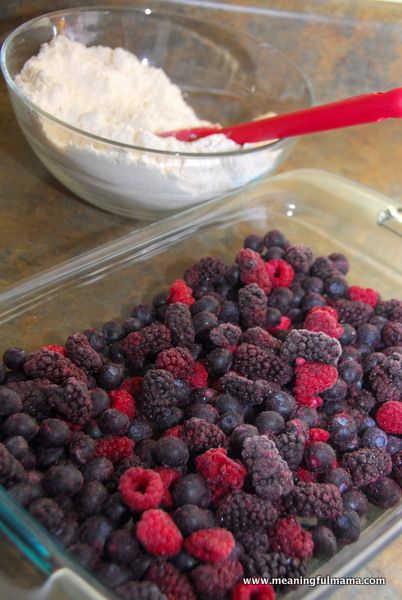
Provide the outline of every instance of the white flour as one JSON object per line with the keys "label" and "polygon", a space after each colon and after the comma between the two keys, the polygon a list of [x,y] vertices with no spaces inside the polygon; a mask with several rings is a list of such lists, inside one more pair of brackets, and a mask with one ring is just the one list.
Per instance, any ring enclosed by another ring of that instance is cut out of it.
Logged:
{"label": "white flour", "polygon": [[[210,136],[189,144],[174,139],[159,137],[156,132],[209,124],[197,118],[193,110],[185,101],[179,88],[171,82],[163,71],[138,60],[136,56],[121,48],[89,47],[60,35],[41,47],[40,52],[29,60],[16,78],[16,84],[31,101],[53,116],[73,126],[103,138],[140,147],[177,152],[211,153],[234,151],[241,147],[223,135]],[[41,146],[45,146],[47,157],[46,164],[57,177],[82,197],[110,210],[141,217],[147,213],[177,209],[220,194],[245,184],[270,169],[278,156],[272,156],[273,150],[257,152],[253,154],[221,157],[180,157],[121,148],[96,141],[59,126],[47,119],[41,117],[39,131],[35,132]]]}

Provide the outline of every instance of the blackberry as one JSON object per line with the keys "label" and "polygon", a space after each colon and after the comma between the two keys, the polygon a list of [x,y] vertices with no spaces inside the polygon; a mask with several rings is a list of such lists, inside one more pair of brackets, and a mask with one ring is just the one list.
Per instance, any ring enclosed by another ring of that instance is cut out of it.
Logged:
{"label": "blackberry", "polygon": [[139,550],[139,546],[137,541],[132,534],[132,533],[125,529],[117,529],[112,531],[107,540],[105,548],[105,553],[111,561],[120,565],[125,565],[130,563],[137,557]]}
{"label": "blackberry", "polygon": [[238,297],[238,302],[241,322],[246,328],[264,325],[267,314],[267,297],[264,291],[255,283],[250,283],[239,290]]}
{"label": "blackberry", "polygon": [[83,484],[84,479],[79,469],[72,464],[65,464],[52,466],[45,474],[43,481],[44,487],[50,496],[73,496],[79,492]]}
{"label": "blackberry", "polygon": [[118,586],[114,591],[124,600],[166,600],[166,595],[160,591],[160,589],[154,584],[148,581],[130,581]]}
{"label": "blackberry", "polygon": [[97,516],[92,516],[85,520],[81,526],[80,533],[80,541],[91,546],[101,553],[103,552],[107,538],[112,533],[112,525],[105,517],[96,515]]}
{"label": "blackberry", "polygon": [[310,274],[313,276],[318,277],[324,280],[339,273],[333,261],[332,261],[327,257],[317,257],[311,266],[310,270]]}
{"label": "blackberry", "polygon": [[375,308],[375,314],[386,318],[392,321],[397,321],[402,322],[402,301],[395,299],[391,299],[387,301],[380,301]]}
{"label": "blackberry", "polygon": [[227,438],[221,429],[215,425],[201,419],[191,418],[183,424],[180,434],[181,438],[187,446],[190,452],[195,454],[199,454],[211,448],[216,448],[218,447],[227,448],[228,444]]}
{"label": "blackberry", "polygon": [[158,421],[160,415],[163,411],[163,409],[167,408],[173,404],[175,399],[175,391],[174,378],[169,372],[158,369],[147,371],[143,379],[141,386],[141,393],[139,398],[141,411],[144,417],[152,421]]}
{"label": "blackberry", "polygon": [[247,468],[251,476],[252,483],[257,495],[269,500],[273,501],[277,500],[280,496],[289,493],[293,486],[293,479],[292,474],[286,463],[281,457],[273,441],[264,435],[257,437],[250,437],[245,440],[243,444],[243,449],[241,454],[243,463]]}
{"label": "blackberry", "polygon": [[139,332],[133,332],[127,335],[122,342],[122,350],[130,366],[136,369],[142,369],[146,360],[152,358],[162,351],[171,347],[171,332],[168,327],[158,322],[146,326]]}
{"label": "blackberry", "polygon": [[89,373],[95,373],[101,370],[103,363],[102,358],[90,344],[87,337],[83,334],[78,333],[68,337],[65,345],[67,356],[71,361],[88,374]]}
{"label": "blackberry", "polygon": [[28,414],[24,413],[16,413],[6,418],[1,427],[1,432],[5,439],[12,436],[21,436],[28,441],[31,441],[37,434],[39,430],[39,426],[35,419]]}
{"label": "blackberry", "polygon": [[311,530],[314,546],[314,556],[322,558],[329,558],[336,554],[338,548],[336,538],[333,532],[330,528],[323,525],[318,525]]}
{"label": "blackberry", "polygon": [[342,497],[343,501],[344,510],[350,510],[354,511],[361,516],[367,513],[368,509],[368,500],[366,495],[360,490],[354,489],[345,492]]}
{"label": "blackberry", "polygon": [[292,330],[288,335],[281,348],[281,355],[287,362],[293,362],[298,358],[302,358],[309,362],[322,362],[328,364],[336,364],[341,355],[342,351],[340,343],[334,338],[332,338],[321,332],[317,333],[303,329],[299,330]]}
{"label": "blackberry", "polygon": [[227,272],[227,266],[219,259],[214,257],[208,256],[199,260],[198,262],[187,268],[184,274],[184,279],[188,286],[193,289],[194,297],[199,298],[205,290],[212,290],[215,286],[223,281]]}
{"label": "blackberry", "polygon": [[270,389],[269,383],[261,380],[254,381],[230,371],[219,380],[219,384],[224,392],[228,393],[240,401],[245,405],[261,405],[267,396]]}
{"label": "blackberry", "polygon": [[0,390],[0,417],[6,417],[13,414],[23,411],[23,405],[21,397],[17,392],[11,389],[5,387],[1,387]]}
{"label": "blackberry", "polygon": [[168,562],[157,562],[151,566],[147,574],[147,580],[157,584],[160,590],[167,595],[168,598],[180,598],[180,600],[197,600],[191,584],[186,575],[179,570],[172,564]]}
{"label": "blackberry", "polygon": [[185,443],[181,439],[170,436],[163,437],[156,441],[156,443],[152,450],[152,454],[156,463],[163,466],[168,466],[174,468],[182,467],[186,464],[189,458],[189,451]]}
{"label": "blackberry", "polygon": [[99,385],[103,388],[107,390],[115,389],[119,387],[123,381],[124,377],[124,367],[122,364],[111,362],[107,362],[97,376],[97,381]]}
{"label": "blackberry", "polygon": [[176,378],[187,378],[192,372],[194,368],[194,360],[188,348],[180,347],[170,348],[159,353],[154,364],[156,368],[165,370],[171,373]]}
{"label": "blackberry", "polygon": [[295,246],[291,246],[287,251],[285,255],[285,259],[293,268],[297,272],[308,273],[314,261],[314,255],[312,251],[309,247],[302,245],[297,245]]}
{"label": "blackberry", "polygon": [[385,358],[384,361],[376,366],[369,372],[368,377],[373,391],[377,401],[381,403],[392,400],[402,400],[402,355],[394,353]]}
{"label": "blackberry", "polygon": [[261,530],[245,530],[236,534],[236,539],[241,545],[245,553],[249,553],[255,551],[264,552],[268,552],[270,545],[270,537],[265,531]]}
{"label": "blackberry", "polygon": [[383,450],[374,448],[372,449],[366,448],[362,448],[353,452],[345,453],[342,459],[342,464],[351,474],[354,485],[358,487],[362,487],[374,482],[378,479],[390,473],[392,466],[391,456]]}
{"label": "blackberry", "polygon": [[379,507],[386,509],[390,508],[396,505],[400,502],[402,496],[401,489],[397,482],[388,477],[384,477],[368,485],[365,489],[368,499],[374,504]]}
{"label": "blackberry", "polygon": [[54,500],[46,497],[42,497],[31,503],[29,507],[29,512],[46,528],[52,533],[55,534],[60,530],[63,524],[64,517],[64,513]]}
{"label": "blackberry", "polygon": [[355,388],[351,388],[349,397],[347,401],[350,406],[356,409],[362,413],[369,414],[376,405],[376,401],[373,395],[369,391],[364,389],[362,390]]}
{"label": "blackberry", "polygon": [[172,516],[177,526],[184,537],[188,537],[191,533],[200,529],[207,529],[215,527],[215,521],[213,513],[211,511],[202,509],[198,506],[193,504],[185,504],[176,509],[172,514]]}
{"label": "blackberry", "polygon": [[85,373],[67,358],[54,351],[40,350],[29,355],[23,366],[24,373],[31,379],[38,378],[44,378],[54,383],[63,385],[72,377],[85,384],[87,380]]}
{"label": "blackberry", "polygon": [[[277,578],[296,578],[303,577],[306,573],[306,560],[295,557],[290,557],[282,552],[275,552],[265,553],[257,551],[253,551],[243,556],[242,561],[246,575],[250,577],[264,577],[271,580]],[[284,586],[279,585],[277,589],[283,589]]]}
{"label": "blackberry", "polygon": [[69,441],[71,436],[71,432],[69,427],[65,421],[59,419],[49,418],[51,419],[45,419],[41,424],[35,441],[44,447],[54,447],[66,445]]}
{"label": "blackberry", "polygon": [[301,433],[293,432],[284,432],[276,435],[272,438],[279,453],[282,458],[287,464],[289,468],[293,471],[301,464],[303,457],[305,442],[305,438]]}
{"label": "blackberry", "polygon": [[301,481],[293,488],[284,500],[285,506],[289,514],[293,514],[302,517],[311,517],[332,519],[336,519],[342,512],[342,498],[337,487],[331,484],[323,483],[313,483]]}
{"label": "blackberry", "polygon": [[236,584],[243,576],[243,568],[240,562],[228,559],[215,565],[209,564],[205,564],[195,567],[191,572],[191,576],[197,595],[200,600],[220,600],[227,597],[229,593]]}
{"label": "blackberry", "polygon": [[171,487],[171,494],[176,507],[192,504],[203,508],[207,508],[211,501],[211,492],[204,478],[195,473],[190,473],[192,474],[185,475],[176,480]]}
{"label": "blackberry", "polygon": [[272,350],[279,350],[282,344],[278,339],[274,337],[270,334],[264,329],[260,327],[253,327],[248,329],[241,335],[241,342],[254,345],[259,347],[263,349]]}
{"label": "blackberry", "polygon": [[24,470],[20,462],[16,460],[3,444],[0,444],[0,484],[7,486],[12,483],[19,482],[23,480],[25,475]]}
{"label": "blackberry", "polygon": [[48,415],[49,408],[47,400],[49,394],[58,387],[45,380],[38,379],[38,380],[19,381],[7,384],[7,388],[0,388],[1,390],[10,389],[18,393],[22,399],[23,407],[23,411],[34,417],[39,419],[44,418]]}
{"label": "blackberry", "polygon": [[343,298],[335,301],[334,306],[339,316],[339,320],[342,324],[347,323],[353,327],[357,328],[367,322],[373,314],[374,308],[364,302],[348,300]]}
{"label": "blackberry", "polygon": [[270,502],[255,495],[247,493],[243,491],[235,491],[226,495],[220,502],[216,513],[216,517],[218,526],[228,529],[233,532],[236,537],[241,532],[257,532],[262,530],[266,531],[271,529],[276,521],[278,515],[276,510]]}
{"label": "blackberry", "polygon": [[173,343],[176,345],[187,346],[195,341],[195,332],[190,311],[187,305],[180,303],[175,303],[168,306],[166,313],[165,322],[171,333]]}
{"label": "blackberry", "polygon": [[285,428],[285,422],[283,418],[279,413],[272,411],[263,411],[256,417],[255,424],[260,434],[270,434],[275,435],[281,433]]}
{"label": "blackberry", "polygon": [[106,482],[111,476],[113,472],[113,466],[112,462],[108,459],[104,457],[98,457],[92,459],[84,465],[82,466],[81,470],[83,475],[86,482],[92,481],[94,480],[102,482]]}
{"label": "blackberry", "polygon": [[360,537],[360,517],[354,510],[345,510],[336,520],[331,523],[331,527],[339,544],[346,545],[354,542]]}
{"label": "blackberry", "polygon": [[71,423],[83,424],[90,420],[92,413],[92,402],[90,394],[87,388],[75,378],[72,377],[67,379],[65,385],[57,390],[51,397],[49,401],[53,409],[59,414]]}
{"label": "blackberry", "polygon": [[251,344],[242,343],[237,349],[234,356],[234,362],[233,366],[235,371],[251,380],[262,379],[276,383],[281,386],[289,382],[293,375],[293,371],[290,365],[272,350],[265,350]]}
{"label": "blackberry", "polygon": [[215,346],[223,348],[230,348],[236,346],[239,342],[240,338],[242,334],[240,327],[231,323],[221,323],[216,327],[211,330],[209,336],[211,341]]}
{"label": "blackberry", "polygon": [[93,480],[84,484],[80,492],[75,496],[74,501],[79,518],[86,518],[90,516],[96,515],[102,512],[102,507],[108,497],[108,493],[104,485],[99,481]]}

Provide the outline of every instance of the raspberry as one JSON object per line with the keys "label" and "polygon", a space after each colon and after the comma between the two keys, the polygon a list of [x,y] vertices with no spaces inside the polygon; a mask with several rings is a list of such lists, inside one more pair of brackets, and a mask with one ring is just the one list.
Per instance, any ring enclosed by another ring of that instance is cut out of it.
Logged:
{"label": "raspberry", "polygon": [[276,596],[274,588],[269,584],[247,584],[239,583],[232,591],[231,600],[276,600]]}
{"label": "raspberry", "polygon": [[[271,580],[275,578],[296,578],[303,577],[306,572],[306,566],[305,561],[295,557],[290,557],[281,552],[275,552],[265,553],[254,551],[244,556],[242,559],[246,575],[250,577],[264,577]],[[280,590],[285,586],[278,586]]]}
{"label": "raspberry", "polygon": [[191,374],[188,378],[188,382],[194,387],[198,389],[201,389],[208,386],[208,372],[204,366],[201,362],[195,362],[193,370]]}
{"label": "raspberry", "polygon": [[134,442],[129,438],[122,436],[109,436],[98,440],[94,456],[98,457],[102,456],[108,458],[113,463],[114,463],[124,458],[131,456],[134,446]]}
{"label": "raspberry", "polygon": [[339,324],[334,316],[327,311],[317,309],[309,312],[304,322],[304,327],[306,330],[318,333],[320,332],[330,337],[338,339],[343,335],[344,330],[343,326]]}
{"label": "raspberry", "polygon": [[389,322],[385,324],[381,332],[382,336],[384,342],[387,347],[394,346],[402,346],[402,323],[389,321]]}
{"label": "raspberry", "polygon": [[246,405],[260,405],[268,397],[270,390],[270,383],[260,380],[252,381],[233,372],[226,373],[226,375],[219,379],[219,384],[222,390],[232,395]]}
{"label": "raspberry", "polygon": [[88,374],[97,373],[102,369],[103,363],[101,355],[93,349],[89,342],[87,337],[83,334],[77,333],[68,337],[65,346],[66,354],[69,359],[80,368]]}
{"label": "raspberry", "polygon": [[241,249],[236,256],[236,262],[239,266],[240,272],[240,281],[246,286],[249,284],[256,284],[265,294],[269,294],[272,288],[272,284],[264,262],[260,254],[250,249]]}
{"label": "raspberry", "polygon": [[290,470],[294,470],[299,466],[303,458],[303,455],[305,443],[305,439],[304,435],[294,432],[285,432],[277,435],[272,438],[278,450],[280,455],[287,464]]}
{"label": "raspberry", "polygon": [[170,436],[175,437],[180,437],[181,429],[182,431],[182,426],[180,425],[176,425],[178,426],[173,426],[169,428],[163,432],[162,437],[166,437]]}
{"label": "raspberry", "polygon": [[224,497],[219,504],[216,515],[218,524],[234,533],[236,537],[242,532],[250,531],[254,532],[270,530],[277,518],[277,511],[270,502],[255,495],[247,493],[243,491],[233,491]]}
{"label": "raspberry", "polygon": [[227,267],[222,261],[217,258],[208,256],[203,258],[185,271],[184,278],[185,282],[193,289],[195,298],[200,297],[207,290],[212,290],[215,286],[223,281],[227,272]]}
{"label": "raspberry", "polygon": [[299,467],[296,472],[297,477],[300,481],[312,483],[316,483],[317,481],[317,475],[314,473],[302,467]]}
{"label": "raspberry", "polygon": [[395,353],[393,353],[371,369],[368,376],[371,386],[376,398],[377,402],[384,403],[382,402],[402,400],[402,355]]}
{"label": "raspberry", "polygon": [[301,358],[300,364],[296,364],[295,371],[295,381],[294,392],[296,396],[304,397],[310,395],[315,395],[326,390],[331,388],[336,382],[338,378],[338,373],[335,367],[323,363],[311,362],[305,362]]}
{"label": "raspberry", "polygon": [[247,329],[243,334],[241,338],[241,342],[254,345],[259,347],[265,350],[278,350],[281,348],[282,344],[278,339],[272,336],[269,332],[264,329],[260,327],[253,327]]}
{"label": "raspberry", "polygon": [[391,457],[388,453],[381,449],[373,448],[362,448],[358,450],[344,454],[342,460],[342,464],[351,474],[354,485],[358,487],[362,487],[374,482],[384,476],[389,474],[392,468],[392,462]]}
{"label": "raspberry", "polygon": [[115,590],[118,596],[125,600],[166,600],[166,595],[159,590],[158,586],[148,581],[129,581],[118,586]]}
{"label": "raspberry", "polygon": [[336,364],[342,352],[342,348],[339,342],[335,339],[321,332],[314,332],[303,329],[295,330],[294,328],[287,336],[280,350],[282,357],[289,362],[293,362],[298,358],[302,358],[309,362],[320,362],[328,364]]}
{"label": "raspberry", "polygon": [[287,555],[293,557],[297,557],[301,559],[311,558],[313,554],[314,544],[313,545],[312,535],[307,531],[303,529],[296,519],[292,516],[277,520],[273,534],[272,541],[272,549],[277,552],[282,551]]}
{"label": "raspberry", "polygon": [[220,600],[227,597],[226,596],[241,578],[243,575],[243,567],[239,561],[226,560],[215,565],[210,564],[206,564],[196,567],[191,571],[191,575],[197,595],[200,600]]}
{"label": "raspberry", "polygon": [[347,323],[353,327],[357,328],[367,322],[373,314],[374,310],[372,306],[363,302],[344,299],[335,300],[335,308],[339,315],[339,319],[341,323]]}
{"label": "raspberry", "polygon": [[31,378],[44,378],[53,383],[60,384],[65,384],[69,378],[74,377],[79,381],[83,383],[87,382],[86,374],[71,361],[57,352],[40,350],[29,355],[23,366],[23,370],[26,375]]}
{"label": "raspberry", "polygon": [[223,448],[213,448],[196,457],[195,462],[197,471],[202,475],[209,485],[212,491],[215,500],[232,490],[239,489],[243,487],[245,477],[247,472],[244,466],[239,462],[235,461],[227,456],[227,451]]}
{"label": "raspberry", "polygon": [[385,317],[391,321],[395,321],[402,322],[402,300],[392,299],[387,301],[380,301],[375,308],[375,314]]}
{"label": "raspberry", "polygon": [[141,331],[129,333],[125,339],[121,342],[121,347],[125,357],[134,368],[141,369],[144,365],[145,360],[154,356],[159,352],[171,346],[171,333],[168,327],[160,323],[156,322],[144,327]]}
{"label": "raspberry", "polygon": [[133,512],[140,511],[145,511],[152,508],[156,508],[161,502],[163,494],[163,483],[159,474],[151,470],[138,467],[134,467],[125,471],[120,479],[119,486],[119,490],[123,501]]}
{"label": "raspberry", "polygon": [[217,426],[202,419],[196,418],[195,417],[186,421],[183,425],[180,433],[180,437],[186,444],[191,452],[195,454],[200,454],[212,448],[227,448],[228,444],[228,440],[222,430]]}
{"label": "raspberry", "polygon": [[140,520],[137,524],[136,533],[138,539],[149,553],[153,555],[167,557],[176,555],[180,551],[183,541],[182,535],[169,514],[159,509],[151,509],[145,511],[142,515]]}
{"label": "raspberry", "polygon": [[11,483],[21,481],[24,479],[24,469],[20,462],[16,460],[3,444],[0,444],[0,485],[8,485]]}
{"label": "raspberry", "polygon": [[171,494],[169,489],[171,484],[175,481],[181,476],[180,472],[174,469],[166,467],[159,467],[153,470],[160,475],[163,486],[163,493],[160,505],[167,508],[173,508],[173,502]]}
{"label": "raspberry", "polygon": [[111,408],[120,411],[131,419],[137,414],[136,405],[134,397],[132,396],[130,392],[121,388],[117,390],[113,390],[109,392],[109,396],[111,400]]}
{"label": "raspberry", "polygon": [[244,327],[249,328],[249,327],[262,326],[265,322],[267,314],[267,298],[265,292],[255,283],[251,283],[240,289],[238,295],[238,302],[241,321]]}
{"label": "raspberry", "polygon": [[178,302],[190,306],[194,304],[195,300],[192,295],[192,289],[187,285],[185,281],[181,279],[176,279],[170,287],[168,295],[166,302],[168,304],[176,303]]}
{"label": "raspberry", "polygon": [[209,334],[210,339],[213,344],[218,347],[232,349],[238,345],[242,332],[241,328],[231,323],[222,323],[211,330]]}
{"label": "raspberry", "polygon": [[194,369],[194,360],[190,352],[187,348],[180,347],[176,347],[161,351],[157,357],[155,363],[155,367],[158,369],[163,369],[172,374],[174,378],[187,379]]}
{"label": "raspberry", "polygon": [[373,307],[375,307],[380,299],[377,291],[371,288],[365,288],[357,286],[350,286],[348,292],[349,299],[353,301],[357,301],[365,303]]}
{"label": "raspberry", "polygon": [[191,600],[197,600],[193,589],[187,577],[169,562],[161,562],[152,564],[146,575],[147,580],[155,583],[162,592],[170,599]]}
{"label": "raspberry", "polygon": [[207,529],[202,529],[195,531],[188,536],[184,543],[184,549],[187,553],[204,562],[215,563],[222,561],[229,557],[235,546],[235,540],[232,534],[225,529],[219,528],[211,528]]}
{"label": "raspberry", "polygon": [[66,350],[65,346],[54,344],[50,344],[41,347],[40,350],[44,351],[48,351],[55,352],[65,357],[66,355]]}
{"label": "raspberry", "polygon": [[269,332],[271,333],[275,333],[279,331],[285,331],[289,330],[292,324],[291,320],[287,317],[285,316],[281,316],[279,324],[275,326],[269,328]]}
{"label": "raspberry", "polygon": [[49,403],[57,412],[71,423],[75,423],[81,425],[89,421],[92,415],[93,406],[90,394],[86,387],[75,378],[70,376],[67,380],[64,386],[58,389],[49,399]]}
{"label": "raspberry", "polygon": [[307,274],[311,267],[314,261],[314,255],[312,251],[309,247],[302,245],[297,245],[295,246],[291,246],[287,251],[285,255],[285,260],[293,267],[294,271],[303,273]]}
{"label": "raspberry", "polygon": [[298,394],[296,394],[296,399],[298,406],[302,406],[309,407],[309,408],[316,409],[323,405],[323,399],[319,396],[310,395],[306,396]]}
{"label": "raspberry", "polygon": [[282,495],[289,493],[293,486],[293,479],[292,474],[284,460],[281,457],[273,441],[264,435],[246,438],[243,445],[243,449],[241,454],[243,462],[247,468],[251,476],[252,483],[257,495],[272,501],[276,500]]}
{"label": "raspberry", "polygon": [[136,376],[135,377],[127,378],[124,380],[119,389],[123,390],[128,392],[135,398],[137,394],[139,394],[141,389],[141,385],[143,378],[144,377]]}
{"label": "raspberry", "polygon": [[176,303],[168,306],[165,317],[165,323],[171,333],[171,337],[174,345],[183,346],[187,346],[193,343],[195,339],[195,333],[191,313],[188,306],[182,303]]}
{"label": "raspberry", "polygon": [[309,433],[309,435],[307,443],[316,442],[320,441],[321,442],[327,442],[330,437],[330,433],[324,429],[318,428],[310,428]]}
{"label": "raspberry", "polygon": [[157,422],[159,417],[163,412],[163,410],[173,405],[175,401],[175,390],[174,379],[171,373],[160,369],[156,369],[147,371],[144,377],[141,385],[140,404],[142,415],[146,418]]}
{"label": "raspberry", "polygon": [[378,426],[387,433],[396,434],[402,434],[402,402],[394,401],[388,401],[381,405],[377,411],[375,417]]}
{"label": "raspberry", "polygon": [[234,362],[233,366],[235,371],[251,380],[256,380],[261,379],[276,383],[281,386],[289,382],[292,377],[293,373],[292,367],[272,350],[265,350],[251,344],[242,343],[237,349],[234,355]]}
{"label": "raspberry", "polygon": [[291,284],[294,278],[295,273],[292,267],[289,263],[284,260],[280,259],[271,259],[265,263],[268,274],[273,288],[280,287],[290,287]]}
{"label": "raspberry", "polygon": [[285,506],[289,514],[294,514],[301,517],[312,517],[332,519],[336,519],[342,512],[342,498],[338,489],[335,485],[324,483],[313,483],[301,481],[293,488],[285,499]]}

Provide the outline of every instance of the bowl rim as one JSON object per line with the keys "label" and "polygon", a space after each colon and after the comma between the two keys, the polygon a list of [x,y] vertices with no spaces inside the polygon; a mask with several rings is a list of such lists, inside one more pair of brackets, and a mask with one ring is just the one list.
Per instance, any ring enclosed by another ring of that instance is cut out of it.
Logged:
{"label": "bowl rim", "polygon": [[[8,69],[6,57],[8,50],[16,36],[32,27],[35,23],[47,18],[60,17],[75,13],[94,12],[121,12],[142,13],[149,17],[153,14],[163,16],[176,16],[185,21],[204,24],[212,23],[209,19],[187,16],[173,10],[155,9],[150,6],[144,7],[99,5],[67,8],[45,13],[24,22],[8,34],[1,47],[0,58],[0,67],[7,85],[19,99],[31,109],[47,119],[64,128],[98,143],[108,144],[118,150],[126,150],[179,158],[183,157],[191,159],[197,159],[221,157],[230,157],[264,151],[270,148],[275,149],[285,144],[290,138],[276,140],[256,146],[246,147],[229,151],[213,152],[186,152],[174,150],[167,150],[134,145],[121,142],[97,135],[70,124],[44,110],[26,96],[16,84]],[[305,86],[310,107],[314,105],[315,99],[313,87],[309,79],[300,66],[279,49],[247,33],[239,33],[238,36],[249,40],[276,53],[298,73]],[[230,32],[230,28],[224,25],[213,23],[214,27],[218,27],[226,32]],[[57,31],[53,39],[60,33]]]}

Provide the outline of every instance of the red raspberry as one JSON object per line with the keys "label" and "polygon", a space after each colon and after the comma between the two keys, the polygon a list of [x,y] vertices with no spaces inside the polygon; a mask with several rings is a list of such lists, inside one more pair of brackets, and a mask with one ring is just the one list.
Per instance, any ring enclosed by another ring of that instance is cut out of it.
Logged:
{"label": "red raspberry", "polygon": [[399,435],[402,434],[402,402],[391,400],[382,404],[376,413],[375,418],[379,427],[387,433]]}
{"label": "red raspberry", "polygon": [[287,555],[293,557],[297,557],[301,559],[311,558],[314,547],[312,536],[308,531],[304,530],[298,522],[292,515],[291,516],[278,520],[275,526],[273,536],[271,541],[273,550],[276,551],[282,551]]}
{"label": "red raspberry", "polygon": [[296,472],[298,478],[302,481],[313,483],[317,483],[317,475],[314,473],[302,467],[299,467]]}
{"label": "red raspberry", "polygon": [[325,312],[332,316],[335,320],[339,321],[339,315],[337,311],[334,307],[330,306],[317,306],[310,309],[308,315],[313,314],[317,312]]}
{"label": "red raspberry", "polygon": [[246,249],[242,248],[238,253],[236,257],[236,262],[239,266],[240,272],[240,279],[243,285],[247,285],[255,282],[264,292],[267,296],[273,287],[264,262],[260,254],[250,249]]}
{"label": "red raspberry", "polygon": [[316,307],[316,309],[310,310],[304,322],[304,328],[313,332],[322,332],[331,337],[338,339],[343,335],[344,329],[342,325],[338,323],[337,319],[327,310],[320,310],[328,307]]}
{"label": "red raspberry", "polygon": [[204,562],[215,563],[222,561],[229,557],[235,546],[235,540],[231,532],[222,528],[212,528],[210,529],[202,529],[195,531],[188,536],[184,543],[184,549],[187,553]]}
{"label": "red raspberry", "polygon": [[119,389],[127,391],[134,397],[140,392],[142,383],[143,377],[137,376],[134,377],[125,379]]}
{"label": "red raspberry", "polygon": [[305,396],[297,393],[295,393],[295,398],[298,405],[303,406],[308,406],[308,407],[316,409],[323,405],[323,400],[320,396],[310,395]]}
{"label": "red raspberry", "polygon": [[278,325],[275,326],[268,329],[269,333],[274,333],[281,330],[286,330],[290,329],[292,323],[290,319],[286,316],[282,316]]}
{"label": "red raspberry", "polygon": [[126,436],[111,436],[109,437],[104,437],[97,441],[95,452],[95,457],[106,457],[113,463],[128,457],[132,454],[134,447],[134,442]]}
{"label": "red raspberry", "polygon": [[192,289],[187,285],[185,281],[181,279],[176,279],[178,280],[174,281],[169,290],[169,293],[167,299],[167,304],[177,303],[181,303],[190,306],[194,304],[195,300],[192,295]]}
{"label": "red raspberry", "polygon": [[231,600],[276,600],[276,594],[274,588],[269,584],[249,584],[239,583],[233,588],[231,596]]}
{"label": "red raspberry", "polygon": [[330,435],[331,434],[327,431],[323,429],[319,428],[311,428],[309,431],[309,436],[307,442],[307,443],[311,442],[322,441],[320,442],[325,442],[329,439]]}
{"label": "red raspberry", "polygon": [[193,387],[198,388],[202,388],[207,387],[208,383],[208,373],[204,365],[200,362],[195,362],[193,371],[189,377],[188,376],[188,381]]}
{"label": "red raspberry", "polygon": [[194,360],[189,350],[183,347],[174,347],[160,352],[157,357],[155,363],[155,367],[158,369],[163,369],[171,373],[175,378],[182,379],[186,379],[191,374],[194,369]]}
{"label": "red raspberry", "polygon": [[66,350],[64,346],[60,345],[59,345],[52,344],[48,345],[41,347],[41,350],[48,351],[52,351],[57,353],[65,357],[66,355]]}
{"label": "red raspberry", "polygon": [[129,469],[121,476],[119,484],[119,489],[123,502],[133,511],[144,511],[159,506],[163,496],[164,488],[162,480],[159,474],[154,471],[148,469],[144,469],[140,467],[134,467]]}
{"label": "red raspberry", "polygon": [[379,295],[377,291],[371,288],[365,288],[358,286],[350,286],[348,290],[348,295],[351,300],[363,302],[373,307],[375,307],[380,299]]}
{"label": "red raspberry", "polygon": [[178,554],[182,546],[183,538],[179,530],[170,515],[164,511],[159,509],[153,509],[144,511],[137,525],[136,532],[137,537],[148,553],[153,555],[169,557]]}
{"label": "red raspberry", "polygon": [[173,501],[169,489],[172,483],[181,476],[180,472],[168,467],[158,467],[153,470],[158,473],[161,478],[163,486],[163,495],[161,501],[161,506],[168,508],[173,508]]}
{"label": "red raspberry", "polygon": [[303,361],[298,361],[295,368],[296,382],[294,391],[297,396],[303,397],[316,395],[332,387],[338,379],[338,373],[335,367],[323,363],[307,362],[300,364]]}
{"label": "red raspberry", "polygon": [[130,419],[134,417],[137,413],[135,400],[131,393],[123,389],[117,389],[109,392],[109,396],[111,400],[111,408],[118,410],[129,417]]}
{"label": "red raspberry", "polygon": [[168,429],[164,431],[161,437],[165,437],[169,436],[176,437],[180,437],[182,426],[180,425],[175,425],[177,426],[173,426]]}
{"label": "red raspberry", "polygon": [[196,457],[195,462],[197,471],[201,474],[211,487],[215,501],[218,500],[225,494],[232,490],[239,489],[243,487],[245,476],[248,474],[246,468],[240,463],[228,457],[227,452],[224,448],[213,448]]}
{"label": "red raspberry", "polygon": [[291,265],[285,261],[281,259],[271,259],[265,263],[266,269],[272,284],[272,288],[281,287],[289,287],[293,281],[295,273]]}

